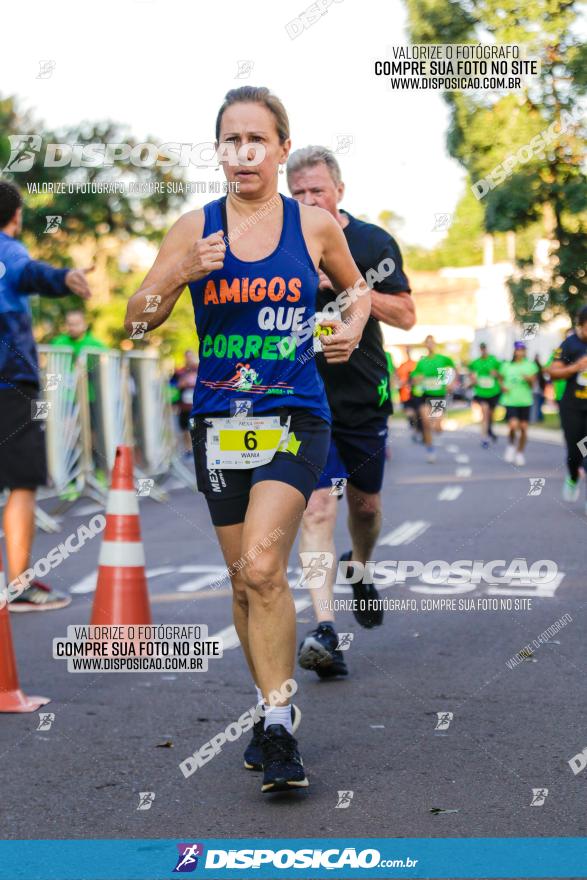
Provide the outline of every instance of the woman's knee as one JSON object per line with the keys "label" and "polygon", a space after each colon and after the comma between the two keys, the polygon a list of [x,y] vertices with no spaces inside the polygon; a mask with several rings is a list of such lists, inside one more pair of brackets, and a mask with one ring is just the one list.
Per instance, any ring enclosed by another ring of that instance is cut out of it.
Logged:
{"label": "woman's knee", "polygon": [[270,599],[279,593],[288,588],[283,562],[276,555],[269,553],[264,553],[247,563],[242,572],[248,596],[252,593],[264,599]]}

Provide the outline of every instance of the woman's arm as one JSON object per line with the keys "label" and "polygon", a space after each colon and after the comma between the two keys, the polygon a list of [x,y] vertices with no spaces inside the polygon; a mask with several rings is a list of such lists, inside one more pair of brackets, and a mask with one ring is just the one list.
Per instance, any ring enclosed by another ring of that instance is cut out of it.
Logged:
{"label": "woman's arm", "polygon": [[199,210],[184,215],[171,227],[162,244],[154,264],[136,293],[129,299],[124,327],[131,336],[136,323],[147,324],[141,330],[145,332],[160,326],[170,315],[186,284],[198,279],[223,266],[225,248],[222,230],[202,239],[204,224],[203,211]]}

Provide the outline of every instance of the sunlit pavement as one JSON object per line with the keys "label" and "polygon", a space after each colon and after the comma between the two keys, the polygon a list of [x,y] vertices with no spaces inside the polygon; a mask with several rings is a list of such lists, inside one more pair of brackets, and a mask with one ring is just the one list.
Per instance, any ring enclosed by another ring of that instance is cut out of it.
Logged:
{"label": "sunlit pavement", "polygon": [[[0,750],[3,780],[0,818],[6,838],[40,837],[381,836],[559,836],[584,834],[585,771],[574,774],[568,762],[587,746],[586,708],[584,699],[585,535],[584,499],[572,506],[559,500],[564,471],[562,447],[530,440],[525,468],[516,468],[503,462],[504,440],[490,450],[481,450],[476,432],[465,430],[444,434],[436,463],[426,464],[423,447],[411,443],[403,425],[394,425],[384,492],[384,523],[374,560],[459,561],[553,560],[559,573],[548,585],[523,584],[432,585],[415,578],[382,589],[382,599],[416,599],[416,611],[388,610],[382,628],[361,630],[348,610],[337,617],[337,628],[354,636],[346,655],[351,674],[347,680],[321,683],[313,673],[298,670],[298,703],[304,715],[297,735],[312,786],[307,793],[269,798],[260,794],[260,776],[242,769],[242,752],[248,737],[224,745],[221,752],[186,780],[178,764],[253,705],[255,695],[232,631],[229,592],[207,587],[224,568],[202,498],[185,490],[172,491],[167,504],[141,498],[141,515],[154,621],[208,624],[210,634],[223,632],[227,648],[222,660],[211,661],[207,673],[69,675],[64,662],[51,659],[51,639],[72,624],[88,624],[100,536],[46,577],[57,589],[74,589],[73,604],[60,612],[11,616],[23,689],[53,697],[44,711],[56,715],[49,730],[38,730],[39,715],[0,716]],[[34,547],[37,559],[90,517],[92,504],[82,500],[64,520],[61,536],[39,535]],[[313,625],[307,590],[296,590],[299,636]],[[425,601],[437,598],[463,600],[463,610],[425,610]],[[337,529],[338,551],[349,548],[342,508]],[[535,639],[534,655],[508,667],[508,661]],[[565,614],[572,617],[554,637],[538,637]],[[150,808],[138,810],[140,792],[155,793]],[[535,789],[549,789],[542,805],[532,805]],[[337,808],[340,792],[352,792],[349,806]],[[351,598],[343,588],[336,598]]]}

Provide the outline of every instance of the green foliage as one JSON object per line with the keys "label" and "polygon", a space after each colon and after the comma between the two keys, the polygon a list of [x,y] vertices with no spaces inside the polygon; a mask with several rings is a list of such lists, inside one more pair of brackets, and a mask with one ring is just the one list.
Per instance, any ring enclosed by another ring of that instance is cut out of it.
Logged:
{"label": "green foliage", "polygon": [[[583,6],[578,0],[532,0],[522,5],[513,0],[449,0],[406,0],[411,40],[415,43],[497,42],[518,44],[526,48],[529,57],[539,57],[542,73],[517,94],[445,93],[451,116],[447,139],[448,152],[462,164],[473,184],[554,123],[572,111],[576,121],[587,86],[587,49],[580,34],[579,19]],[[486,194],[481,203],[484,229],[493,232],[515,231],[523,245],[518,275],[510,283],[514,312],[519,319],[525,320],[528,292],[546,292],[551,306],[542,316],[549,317],[562,312],[574,314],[586,297],[585,268],[587,261],[587,179],[584,172],[586,137],[584,122],[573,121],[542,153],[519,165],[509,177]],[[526,259],[532,252],[527,231],[537,237],[549,237],[553,244],[552,276],[549,282],[537,282],[533,265]],[[451,234],[434,255],[439,260]]]}
{"label": "green foliage", "polygon": [[[35,258],[45,260],[57,266],[72,267],[71,246],[90,242],[95,253],[114,250],[138,236],[156,242],[161,240],[169,224],[170,215],[179,211],[187,195],[168,191],[168,186],[183,179],[183,170],[179,168],[166,169],[159,167],[142,168],[129,164],[119,167],[43,167],[42,162],[36,160],[30,170],[12,174],[4,172],[4,177],[19,186],[25,200],[23,240]],[[41,155],[47,143],[85,144],[127,143],[134,147],[138,142],[127,127],[111,121],[85,121],[72,128],[51,131],[22,108],[14,97],[0,97],[0,167],[4,167],[10,156],[9,134],[36,134],[42,137]],[[110,344],[117,345],[126,338],[123,323],[126,301],[142,279],[120,273],[115,256],[107,259],[108,276],[114,293],[111,299],[94,310],[96,334]],[[33,303],[33,313],[37,326],[37,335],[45,341],[58,332],[65,310],[80,307],[80,299],[72,296],[60,299],[38,298]],[[132,195],[126,187],[124,192],[45,193],[29,191],[33,184],[40,190],[43,184],[57,183],[85,185],[95,183],[112,183],[116,181],[161,187],[163,191],[148,189],[144,195]],[[47,214],[62,216],[63,220],[58,233],[45,234]],[[186,333],[181,332],[178,342],[181,346]],[[147,137],[147,141],[157,144],[157,138]],[[86,308],[92,317],[91,300]],[[165,330],[164,339],[170,334]]]}
{"label": "green foliage", "polygon": [[483,247],[482,242],[484,230],[483,225],[483,209],[468,187],[457,204],[451,222],[444,240],[431,250],[409,247],[405,249],[407,265],[412,269],[433,271],[447,266],[456,267],[478,265],[482,262]]}

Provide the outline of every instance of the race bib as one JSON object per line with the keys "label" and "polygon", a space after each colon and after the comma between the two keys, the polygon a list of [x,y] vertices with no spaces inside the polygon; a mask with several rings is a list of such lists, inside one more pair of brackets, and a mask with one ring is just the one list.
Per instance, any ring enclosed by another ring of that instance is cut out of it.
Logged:
{"label": "race bib", "polygon": [[184,389],[181,393],[181,402],[184,404],[192,404],[193,400],[193,388],[189,389]]}
{"label": "race bib", "polygon": [[577,374],[576,379],[577,384],[581,386],[587,386],[587,371],[581,371],[583,372]]}
{"label": "race bib", "polygon": [[430,377],[425,379],[422,384],[426,391],[433,391],[440,390],[443,386],[439,378]]}
{"label": "race bib", "polygon": [[211,425],[207,428],[206,445],[207,467],[211,469],[248,469],[269,463],[281,447],[287,448],[290,418],[282,425],[279,416],[252,418],[210,418]]}
{"label": "race bib", "polygon": [[491,377],[478,377],[477,383],[479,387],[488,389],[493,387],[494,383],[494,379]]}

